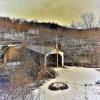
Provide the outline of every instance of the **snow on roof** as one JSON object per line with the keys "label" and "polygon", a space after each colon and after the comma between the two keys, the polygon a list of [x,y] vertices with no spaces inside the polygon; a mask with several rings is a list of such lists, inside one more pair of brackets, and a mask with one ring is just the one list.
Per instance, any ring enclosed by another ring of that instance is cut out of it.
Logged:
{"label": "snow on roof", "polygon": [[[53,53],[53,52],[56,53],[57,52],[56,48],[55,48],[51,46],[42,46],[32,45],[28,45],[27,48],[38,53],[45,54],[50,52]],[[61,52],[60,49],[59,52]]]}

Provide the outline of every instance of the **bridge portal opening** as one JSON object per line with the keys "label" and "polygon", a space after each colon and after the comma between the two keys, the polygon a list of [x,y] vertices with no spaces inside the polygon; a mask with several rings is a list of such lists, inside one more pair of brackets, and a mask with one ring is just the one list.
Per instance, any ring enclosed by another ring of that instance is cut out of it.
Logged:
{"label": "bridge portal opening", "polygon": [[[56,67],[57,65],[57,54],[49,54],[47,58],[47,66],[50,67]],[[62,57],[59,53],[58,56],[58,66],[62,66]]]}

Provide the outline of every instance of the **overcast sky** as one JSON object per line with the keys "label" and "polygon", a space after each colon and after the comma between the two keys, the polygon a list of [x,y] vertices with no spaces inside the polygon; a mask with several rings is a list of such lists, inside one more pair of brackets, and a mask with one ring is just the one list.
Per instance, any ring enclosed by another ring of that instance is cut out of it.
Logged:
{"label": "overcast sky", "polygon": [[66,25],[72,22],[73,21],[78,21],[80,17],[80,14],[86,12],[94,12],[99,18],[100,14],[100,0],[0,0],[0,16],[8,16],[14,18],[24,18],[30,20],[35,20],[35,19],[39,21],[54,22],[60,23],[61,24]]}

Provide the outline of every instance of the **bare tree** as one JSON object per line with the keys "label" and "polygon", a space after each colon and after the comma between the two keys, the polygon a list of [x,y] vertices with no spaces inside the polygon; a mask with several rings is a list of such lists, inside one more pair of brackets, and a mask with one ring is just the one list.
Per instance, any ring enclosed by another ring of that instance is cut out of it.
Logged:
{"label": "bare tree", "polygon": [[90,29],[90,28],[94,27],[96,17],[95,16],[92,12],[89,12],[81,14],[81,18],[85,28]]}
{"label": "bare tree", "polygon": [[94,14],[95,13],[89,12],[85,13],[82,13],[80,17],[81,19],[81,21],[76,23],[71,22],[73,23],[71,23],[71,28],[77,28],[86,29],[90,29],[94,27],[95,27],[96,22],[96,18]]}

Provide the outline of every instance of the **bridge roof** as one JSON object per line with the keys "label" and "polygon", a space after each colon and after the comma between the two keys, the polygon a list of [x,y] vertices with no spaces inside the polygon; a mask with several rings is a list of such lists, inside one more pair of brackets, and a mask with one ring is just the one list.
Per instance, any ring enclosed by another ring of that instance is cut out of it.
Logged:
{"label": "bridge roof", "polygon": [[[38,53],[42,54],[46,54],[50,52],[55,50],[57,48],[55,48],[51,46],[42,46],[32,45],[28,45],[27,48]],[[61,52],[63,51],[58,50]]]}

